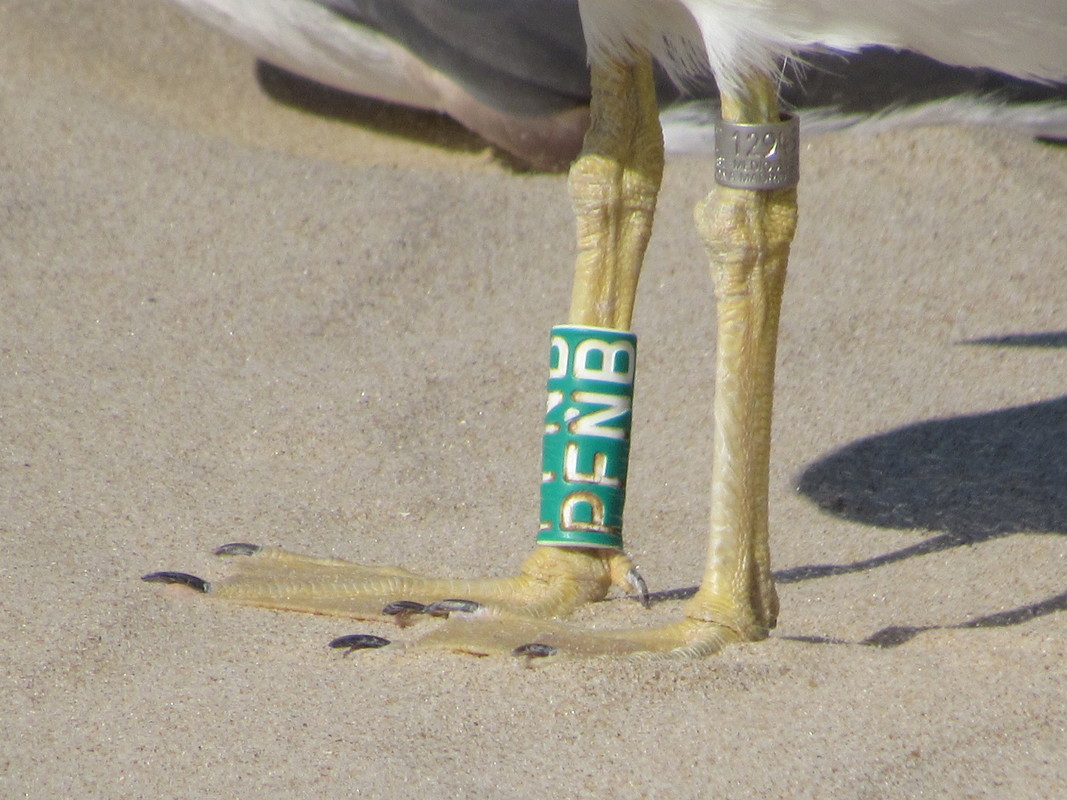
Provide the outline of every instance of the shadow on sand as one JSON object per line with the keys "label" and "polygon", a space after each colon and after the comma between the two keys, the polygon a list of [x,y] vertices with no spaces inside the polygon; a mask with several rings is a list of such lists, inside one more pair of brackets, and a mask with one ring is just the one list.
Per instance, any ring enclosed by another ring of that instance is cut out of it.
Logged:
{"label": "shadow on sand", "polygon": [[[828,514],[865,525],[898,529],[921,529],[940,532],[908,547],[851,563],[803,565],[775,572],[775,580],[782,584],[865,571],[909,558],[979,543],[1020,532],[1067,535],[1067,396],[1052,400],[973,415],[921,422],[854,442],[816,461],[799,475],[797,490]],[[1015,625],[1052,612],[1067,610],[1066,591],[1040,602],[970,620],[948,627],[967,628]],[[983,338],[962,343],[981,346],[1067,348],[1067,331]],[[862,642],[884,648],[902,644],[929,627],[893,626],[877,632]],[[676,599],[691,595],[695,588],[661,593],[658,599]],[[833,642],[823,637],[796,637],[805,641]]]}

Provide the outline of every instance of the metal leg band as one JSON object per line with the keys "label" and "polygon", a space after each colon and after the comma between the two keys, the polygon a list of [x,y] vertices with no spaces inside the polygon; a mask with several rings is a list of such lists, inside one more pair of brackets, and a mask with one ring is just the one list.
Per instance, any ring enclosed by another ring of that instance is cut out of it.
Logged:
{"label": "metal leg band", "polygon": [[547,408],[543,444],[540,529],[537,544],[567,547],[622,548],[622,523],[629,452],[636,337],[630,332],[582,326],[563,325],[552,328]]}
{"label": "metal leg band", "polygon": [[766,190],[791,188],[797,185],[799,178],[799,118],[784,114],[781,122],[766,124],[743,124],[717,120],[715,135],[716,161],[715,179],[718,184],[728,187],[755,190]]}

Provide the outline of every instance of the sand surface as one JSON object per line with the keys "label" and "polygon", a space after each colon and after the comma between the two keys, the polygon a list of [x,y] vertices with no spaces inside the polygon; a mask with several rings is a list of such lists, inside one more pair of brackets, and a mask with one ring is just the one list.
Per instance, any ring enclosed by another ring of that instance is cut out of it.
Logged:
{"label": "sand surface", "polygon": [[[394,636],[396,628],[177,598],[138,577],[159,568],[219,576],[211,548],[237,539],[451,575],[508,574],[531,546],[536,517],[546,334],[567,312],[572,231],[564,177],[518,174],[450,122],[367,103],[342,118],[314,115],[271,100],[256,83],[252,56],[168,6],[147,0],[1,1],[0,6],[0,535],[0,796],[7,798],[402,798],[1053,798],[1067,793],[1067,152],[1004,133],[959,129],[822,138],[804,144],[801,222],[783,314],[771,483],[774,562],[781,579],[782,621],[771,640],[695,662],[562,662],[541,669],[438,652],[382,651],[342,657],[325,643],[356,630]],[[626,541],[654,590],[690,587],[700,578],[706,524],[713,329],[710,285],[689,210],[712,181],[706,160],[671,161],[634,325],[642,341]],[[586,612],[582,619],[645,620],[642,611],[620,600]],[[678,603],[661,603],[650,617],[670,616]]]}

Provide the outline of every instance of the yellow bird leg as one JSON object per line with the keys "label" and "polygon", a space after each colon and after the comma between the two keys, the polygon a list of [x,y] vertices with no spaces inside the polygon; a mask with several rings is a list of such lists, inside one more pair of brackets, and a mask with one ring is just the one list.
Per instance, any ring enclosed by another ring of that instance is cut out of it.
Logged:
{"label": "yellow bird leg", "polygon": [[[711,523],[706,568],[700,588],[687,607],[686,616],[728,625],[748,641],[764,638],[777,621],[778,601],[771,576],[768,537],[768,485],[772,402],[778,328],[789,250],[797,224],[796,187],[766,191],[737,189],[718,186],[696,210],[697,225],[707,247],[716,292],[718,324]],[[734,122],[760,124],[780,121],[775,87],[767,77],[750,79],[742,96],[722,95],[723,118]]]}
{"label": "yellow bird leg", "polygon": [[[551,620],[606,596],[612,586],[633,590],[638,581],[629,558],[613,549],[537,547],[514,577],[478,580],[435,580],[394,568],[369,568],[343,561],[302,556],[275,549],[233,544],[219,554],[237,556],[235,573],[214,585],[180,573],[160,573],[148,579],[186,584],[233,602],[365,619],[391,616],[403,624],[407,613],[383,614],[383,607],[404,600],[404,608],[452,598],[474,602],[421,640],[417,644],[480,654],[513,652],[530,660],[558,653],[580,656],[670,655],[695,656],[713,654],[729,643],[762,639],[774,625],[778,606],[769,565],[767,495],[771,407],[778,319],[788,254],[796,222],[796,189],[763,191],[717,187],[697,209],[697,222],[711,258],[719,318],[711,526],[706,570],[699,591],[685,606],[683,618],[667,625],[633,630],[587,630]],[[648,242],[664,162],[649,58],[639,54],[632,65],[618,64],[593,69],[592,124],[583,153],[572,169],[570,184],[578,223],[578,250],[570,323],[628,330],[645,247]],[[760,76],[747,82],[744,92],[723,97],[724,119],[740,122],[778,122],[776,95],[771,81]],[[336,641],[339,647],[381,646],[386,640],[356,635]]]}
{"label": "yellow bird leg", "polygon": [[570,171],[569,183],[577,226],[577,255],[569,323],[629,331],[640,271],[652,229],[653,217],[663,171],[663,146],[650,59],[645,54],[632,65],[620,63],[592,67],[591,126],[587,134],[583,150]]}
{"label": "yellow bird leg", "polygon": [[[626,593],[643,592],[643,584],[626,554],[611,549],[538,546],[520,567],[519,575],[497,579],[457,580],[427,578],[400,569],[367,567],[344,561],[304,556],[273,548],[238,547],[221,549],[220,554],[234,556],[232,573],[221,581],[197,583],[213,597],[243,604],[363,619],[394,618],[382,610],[397,600],[426,604],[445,599],[471,600],[491,611],[536,618],[564,616],[586,603],[604,599],[614,585]],[[646,55],[633,66],[620,64],[596,69],[592,124],[583,152],[572,169],[570,182],[578,223],[578,252],[569,323],[627,330],[630,324],[639,273],[651,231],[652,218],[663,169],[663,150],[650,60]]]}
{"label": "yellow bird leg", "polygon": [[[630,630],[587,630],[551,621],[522,620],[495,613],[456,617],[421,642],[474,653],[512,652],[533,659],[549,655],[600,656],[650,655],[697,656],[714,654],[730,643],[763,639],[776,622],[778,603],[770,570],[767,503],[771,408],[778,322],[789,248],[796,228],[796,189],[746,190],[718,186],[696,210],[697,225],[708,249],[717,300],[718,330],[711,525],[706,567],[699,591],[685,606],[683,619],[663,626]],[[777,99],[771,80],[758,76],[745,83],[745,92],[722,97],[723,116],[726,121],[757,124],[779,122]],[[616,240],[609,234],[600,246],[609,251]],[[593,291],[575,297],[594,297],[601,306],[609,306]],[[579,305],[587,309],[594,304],[584,299]],[[600,194],[612,194],[593,182]]]}

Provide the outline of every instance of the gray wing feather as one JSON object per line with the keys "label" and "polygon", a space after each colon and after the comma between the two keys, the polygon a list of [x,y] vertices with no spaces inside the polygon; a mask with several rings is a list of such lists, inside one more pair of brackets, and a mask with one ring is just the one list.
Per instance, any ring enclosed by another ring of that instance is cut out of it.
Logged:
{"label": "gray wing feather", "polygon": [[508,113],[533,116],[548,114],[582,105],[589,99],[589,80],[582,29],[576,0],[376,0],[321,0],[321,4],[345,18],[380,31],[402,45],[423,61],[446,74],[481,101]]}

